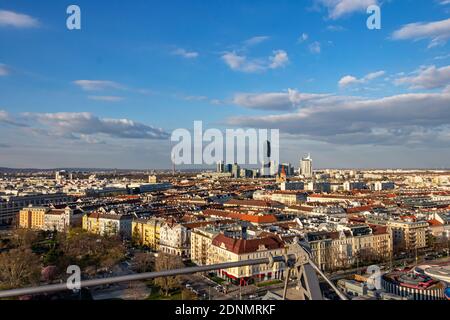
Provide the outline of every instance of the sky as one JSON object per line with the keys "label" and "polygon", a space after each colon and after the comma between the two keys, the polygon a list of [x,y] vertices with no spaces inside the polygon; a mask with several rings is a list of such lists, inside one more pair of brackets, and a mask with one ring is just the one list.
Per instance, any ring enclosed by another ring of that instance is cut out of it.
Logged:
{"label": "sky", "polygon": [[[0,166],[23,168],[85,167],[143,169],[171,168],[171,133],[178,128],[192,130],[194,121],[203,121],[204,128],[255,128],[280,130],[280,159],[298,166],[299,158],[310,152],[316,168],[450,168],[450,55],[448,43],[450,36],[450,0],[216,0],[164,0],[102,1],[0,0]],[[81,10],[81,30],[68,30],[66,7],[75,3]],[[381,30],[367,29],[367,8],[374,3],[381,8]]]}

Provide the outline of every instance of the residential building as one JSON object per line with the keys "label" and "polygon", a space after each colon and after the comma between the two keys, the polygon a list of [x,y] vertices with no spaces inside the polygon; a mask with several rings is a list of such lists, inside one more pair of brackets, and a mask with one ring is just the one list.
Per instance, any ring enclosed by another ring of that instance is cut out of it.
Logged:
{"label": "residential building", "polygon": [[280,191],[272,193],[271,198],[272,201],[276,201],[282,203],[286,205],[294,205],[304,201],[306,201],[307,196],[304,192],[288,191]]}
{"label": "residential building", "polygon": [[57,205],[55,204],[67,203],[71,198],[67,194],[61,193],[50,193],[46,194],[22,194],[11,196],[0,196],[0,225],[15,225],[18,223],[17,220],[20,210],[29,206],[43,206],[52,204]]}
{"label": "residential building", "polygon": [[280,189],[283,191],[303,190],[304,190],[304,182],[283,182],[281,183],[280,184]]}
{"label": "residential building", "polygon": [[87,214],[83,216],[83,221],[82,225],[83,229],[89,232],[100,235],[105,236],[120,236],[126,238],[131,238],[132,222],[133,216],[129,214],[118,214],[113,211],[108,213],[98,212],[94,212]]}
{"label": "residential building", "polygon": [[[251,238],[243,234],[241,237],[234,235],[230,236],[225,233],[221,233],[213,238],[209,251],[207,259],[207,264],[218,264],[226,262],[242,261],[247,260],[265,258],[272,256],[278,256],[286,254],[290,254],[289,246],[276,235],[269,233],[262,233]],[[281,279],[284,277],[285,267],[283,263],[276,262],[272,266],[264,265],[247,266],[216,270],[217,275],[231,282],[241,285],[245,285],[256,282],[274,279]]]}
{"label": "residential building", "polygon": [[26,229],[33,229],[40,230],[44,228],[45,214],[51,209],[48,207],[29,207],[22,209],[19,213],[19,227]]}
{"label": "residential building", "polygon": [[161,226],[165,221],[164,219],[156,218],[151,218],[149,219],[137,219],[133,220],[132,225],[132,238],[134,242],[142,246],[146,246],[155,251],[160,251],[160,230]]}
{"label": "residential building", "polygon": [[190,258],[190,230],[181,224],[173,222],[174,221],[164,222],[160,228],[160,251],[168,254],[180,256],[184,258]]}
{"label": "residential building", "polygon": [[82,227],[82,218],[83,216],[82,211],[74,208],[67,207],[63,209],[52,209],[45,213],[44,218],[44,223],[43,230],[63,232],[67,231],[71,227]]}
{"label": "residential building", "polygon": [[392,240],[387,228],[379,226],[366,226],[354,226],[342,228],[338,231],[328,232],[329,231],[315,232],[311,232],[307,234],[306,239],[310,246],[313,260],[323,271],[333,271],[347,268],[359,263],[376,262],[386,261],[391,258],[392,252]]}
{"label": "residential building", "polygon": [[393,220],[387,222],[387,226],[392,236],[393,241],[394,251],[396,253],[404,251],[413,251],[425,249],[428,245],[429,237],[429,226],[428,222],[424,221],[391,221]]}
{"label": "residential building", "polygon": [[191,257],[191,261],[200,266],[207,265],[208,261],[208,255],[209,249],[212,244],[213,238],[220,233],[220,229],[209,226],[201,228],[196,228],[191,231],[191,251],[190,249]]}

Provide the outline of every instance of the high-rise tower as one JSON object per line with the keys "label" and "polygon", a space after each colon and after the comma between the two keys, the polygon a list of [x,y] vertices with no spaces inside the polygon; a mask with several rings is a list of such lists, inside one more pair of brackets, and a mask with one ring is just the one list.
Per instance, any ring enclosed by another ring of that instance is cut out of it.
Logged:
{"label": "high-rise tower", "polygon": [[307,157],[302,158],[300,162],[300,174],[307,178],[311,178],[313,173],[312,160],[312,159],[309,153],[307,156]]}

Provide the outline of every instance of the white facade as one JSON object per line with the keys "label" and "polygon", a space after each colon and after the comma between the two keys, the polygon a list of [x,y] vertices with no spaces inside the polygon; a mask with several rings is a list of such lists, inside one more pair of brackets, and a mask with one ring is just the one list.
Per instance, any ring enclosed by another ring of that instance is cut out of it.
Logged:
{"label": "white facade", "polygon": [[170,224],[166,223],[161,226],[160,231],[160,250],[163,252],[174,255],[185,257],[190,257],[190,232],[187,228],[180,224]]}
{"label": "white facade", "polygon": [[307,157],[301,159],[300,164],[300,174],[305,177],[308,178],[312,177],[313,172],[312,163],[312,159],[309,153]]}

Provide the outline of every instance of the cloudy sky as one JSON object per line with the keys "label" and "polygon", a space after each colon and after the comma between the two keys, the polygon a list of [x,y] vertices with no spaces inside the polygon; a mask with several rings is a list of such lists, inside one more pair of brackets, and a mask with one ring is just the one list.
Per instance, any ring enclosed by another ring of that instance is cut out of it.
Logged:
{"label": "cloudy sky", "polygon": [[[205,128],[275,128],[281,131],[281,160],[296,164],[303,154],[311,152],[316,167],[406,167],[450,167],[450,0],[263,0],[257,1],[235,0],[95,1],[77,0],[76,4],[81,8],[82,29],[70,31],[66,27],[66,9],[73,1],[0,0],[0,166],[49,168],[62,167],[170,168],[171,132],[178,128],[192,129],[194,120],[202,120]],[[366,8],[372,4],[381,6],[382,30],[368,30]]]}

